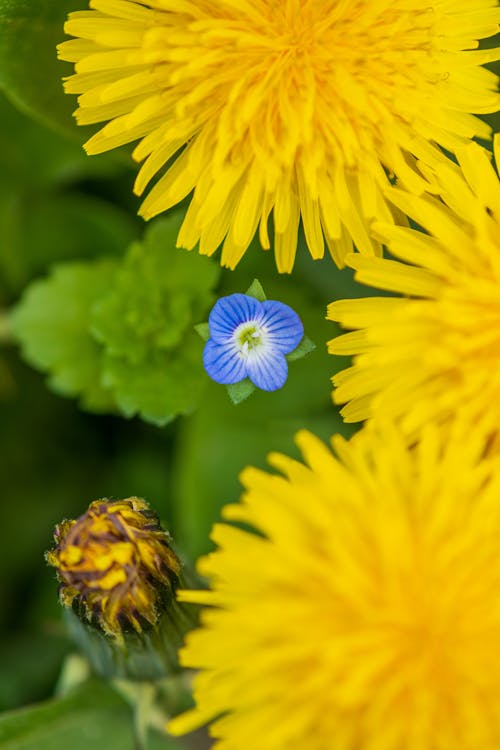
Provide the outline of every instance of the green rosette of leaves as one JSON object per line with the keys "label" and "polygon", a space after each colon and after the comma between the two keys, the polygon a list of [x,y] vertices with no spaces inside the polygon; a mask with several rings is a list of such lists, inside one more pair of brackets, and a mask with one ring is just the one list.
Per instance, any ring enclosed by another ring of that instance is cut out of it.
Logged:
{"label": "green rosette of leaves", "polygon": [[24,358],[34,367],[48,374],[48,385],[59,394],[79,398],[82,406],[90,410],[118,412],[127,417],[138,416],[161,427],[179,415],[193,411],[199,402],[207,380],[202,365],[202,343],[193,326],[204,319],[214,300],[214,289],[220,273],[218,265],[210,259],[175,248],[175,242],[182,216],[175,214],[155,222],[146,232],[143,242],[132,244],[121,261],[113,259],[63,264],[54,267],[48,278],[34,282],[28,289],[10,316],[10,329],[20,345]]}

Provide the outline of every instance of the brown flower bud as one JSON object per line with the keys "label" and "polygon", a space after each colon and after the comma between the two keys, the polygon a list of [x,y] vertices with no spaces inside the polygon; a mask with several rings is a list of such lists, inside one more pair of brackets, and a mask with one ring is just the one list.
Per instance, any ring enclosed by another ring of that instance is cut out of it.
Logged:
{"label": "brown flower bud", "polygon": [[46,554],[47,562],[56,568],[60,586],[60,597],[62,604],[73,609],[79,617],[120,641],[126,631],[140,633],[157,625],[163,611],[172,600],[179,581],[180,562],[170,545],[170,535],[161,528],[157,516],[141,498],[132,497],[127,499],[114,501],[104,499],[93,502],[85,513],[76,520],[65,520],[57,526],[54,535],[57,546]]}

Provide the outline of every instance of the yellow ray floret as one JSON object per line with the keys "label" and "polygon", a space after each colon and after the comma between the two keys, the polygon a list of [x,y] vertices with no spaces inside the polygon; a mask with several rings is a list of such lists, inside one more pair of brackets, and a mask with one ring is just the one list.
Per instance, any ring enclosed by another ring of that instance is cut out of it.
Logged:
{"label": "yellow ray floret", "polygon": [[[212,720],[211,733],[217,739],[213,750],[300,750],[492,750],[500,746],[500,502],[500,457],[484,458],[485,442],[457,423],[447,438],[433,425],[414,449],[407,448],[402,434],[390,424],[379,424],[376,429],[360,431],[350,442],[334,437],[336,456],[313,435],[303,432],[296,437],[307,465],[273,454],[270,462],[284,477],[246,468],[241,477],[246,490],[241,503],[224,508],[223,517],[246,524],[246,530],[219,523],[211,535],[218,549],[199,563],[199,570],[212,581],[210,591],[180,591],[181,600],[210,605],[202,614],[202,627],[190,634],[180,656],[184,665],[200,670],[194,681],[195,709],[170,721],[169,730],[178,735]],[[260,535],[247,531],[250,524]]]}
{"label": "yellow ray floret", "polygon": [[432,198],[418,198],[395,188],[387,192],[389,198],[428,232],[379,223],[373,228],[398,260],[352,256],[348,260],[360,281],[378,288],[407,296],[336,301],[329,306],[328,317],[351,331],[329,342],[330,353],[353,356],[352,366],[334,376],[334,401],[347,404],[342,410],[345,421],[353,421],[391,416],[411,438],[430,420],[446,424],[458,411],[467,412],[472,424],[495,436],[500,426],[500,181],[486,154],[474,143],[459,151],[461,171],[451,165],[435,170],[435,177],[440,185],[444,204]]}
{"label": "yellow ray floret", "polygon": [[76,119],[81,124],[107,123],[85,146],[92,155],[138,139],[133,158],[143,163],[134,188],[139,196],[158,175],[139,211],[146,220],[193,194],[177,243],[210,255],[222,244],[222,264],[234,269],[256,233],[264,250],[271,246],[268,225],[272,216],[276,263],[280,272],[293,269],[300,220],[312,258],[322,258],[325,242],[339,267],[354,244],[364,255],[378,254],[380,247],[370,236],[369,225],[374,218],[392,221],[392,212],[382,192],[389,174],[396,174],[402,185],[419,193],[434,190],[433,180],[422,169],[447,162],[440,146],[451,152],[474,136],[489,137],[489,126],[473,115],[500,109],[496,75],[481,66],[499,57],[499,49],[479,50],[477,40],[497,34],[500,11],[497,0],[336,0],[226,0],[197,2],[165,0],[90,0],[90,10],[70,14],[64,30],[75,39],[59,45],[60,58],[75,63],[75,74],[66,80],[66,92],[80,95]]}

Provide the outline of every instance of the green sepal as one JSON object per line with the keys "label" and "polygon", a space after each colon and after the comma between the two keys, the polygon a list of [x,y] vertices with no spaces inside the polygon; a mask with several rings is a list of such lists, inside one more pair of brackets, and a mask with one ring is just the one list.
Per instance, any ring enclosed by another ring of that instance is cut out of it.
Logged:
{"label": "green sepal", "polygon": [[246,295],[251,296],[258,300],[258,301],[263,302],[267,300],[267,297],[261,284],[258,279],[255,278],[250,286],[245,293]]}
{"label": "green sepal", "polygon": [[210,336],[210,331],[209,324],[206,322],[194,325],[194,329],[205,342],[209,340]]}
{"label": "green sepal", "polygon": [[[226,386],[231,402],[236,405],[248,398],[256,389],[256,387],[249,378],[247,378],[237,383]],[[316,347],[314,343],[308,337],[304,336],[297,348],[285,356],[289,362],[301,359],[313,351]]]}
{"label": "green sepal", "polygon": [[249,378],[246,378],[238,383],[230,384],[226,386],[229,397],[233,404],[237,405],[249,397],[256,389],[256,387]]}
{"label": "green sepal", "polygon": [[286,355],[285,354],[287,361],[291,362],[302,358],[312,352],[316,347],[313,341],[306,336],[304,336],[298,346],[293,351]]}
{"label": "green sepal", "polygon": [[[174,594],[164,605],[164,609],[156,626],[146,626],[142,634],[132,630],[123,631],[120,639],[108,635],[96,624],[87,622],[77,606],[64,609],[64,617],[70,636],[88,661],[94,673],[106,680],[122,679],[137,682],[153,682],[160,681],[179,672],[178,651],[187,632],[197,625],[199,608],[195,606],[178,602]],[[179,586],[185,587],[183,578]]]}

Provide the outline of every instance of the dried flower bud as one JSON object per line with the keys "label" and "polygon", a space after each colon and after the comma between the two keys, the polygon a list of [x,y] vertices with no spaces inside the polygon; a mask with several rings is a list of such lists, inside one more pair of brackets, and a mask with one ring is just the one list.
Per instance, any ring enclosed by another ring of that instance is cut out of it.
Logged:
{"label": "dried flower bud", "polygon": [[[179,682],[178,650],[186,633],[196,623],[198,610],[177,602],[176,589],[187,586],[180,561],[172,548],[170,535],[162,529],[158,518],[142,498],[131,497],[115,501],[104,499],[93,501],[86,512],[75,520],[65,520],[56,526],[54,534],[56,546],[46,554],[46,561],[55,568],[60,585],[60,598],[70,634],[84,653],[92,670],[101,677],[113,680],[134,708],[135,747],[145,747],[148,727],[154,722],[165,723],[164,712],[178,712],[185,701],[184,681]],[[138,681],[140,685],[132,685],[129,681]],[[161,695],[161,703],[155,703]]]}
{"label": "dried flower bud", "polygon": [[161,528],[157,516],[141,498],[133,497],[115,501],[104,499],[93,502],[85,513],[76,520],[65,520],[57,526],[54,535],[57,546],[46,554],[47,563],[55,567],[60,584],[61,603],[79,617],[70,619],[71,629],[99,673],[114,676],[120,673],[139,680],[147,675],[158,677],[175,667],[177,649],[185,632],[193,623],[194,615],[176,602],[175,591],[181,580],[181,563],[170,545],[170,535]]}

